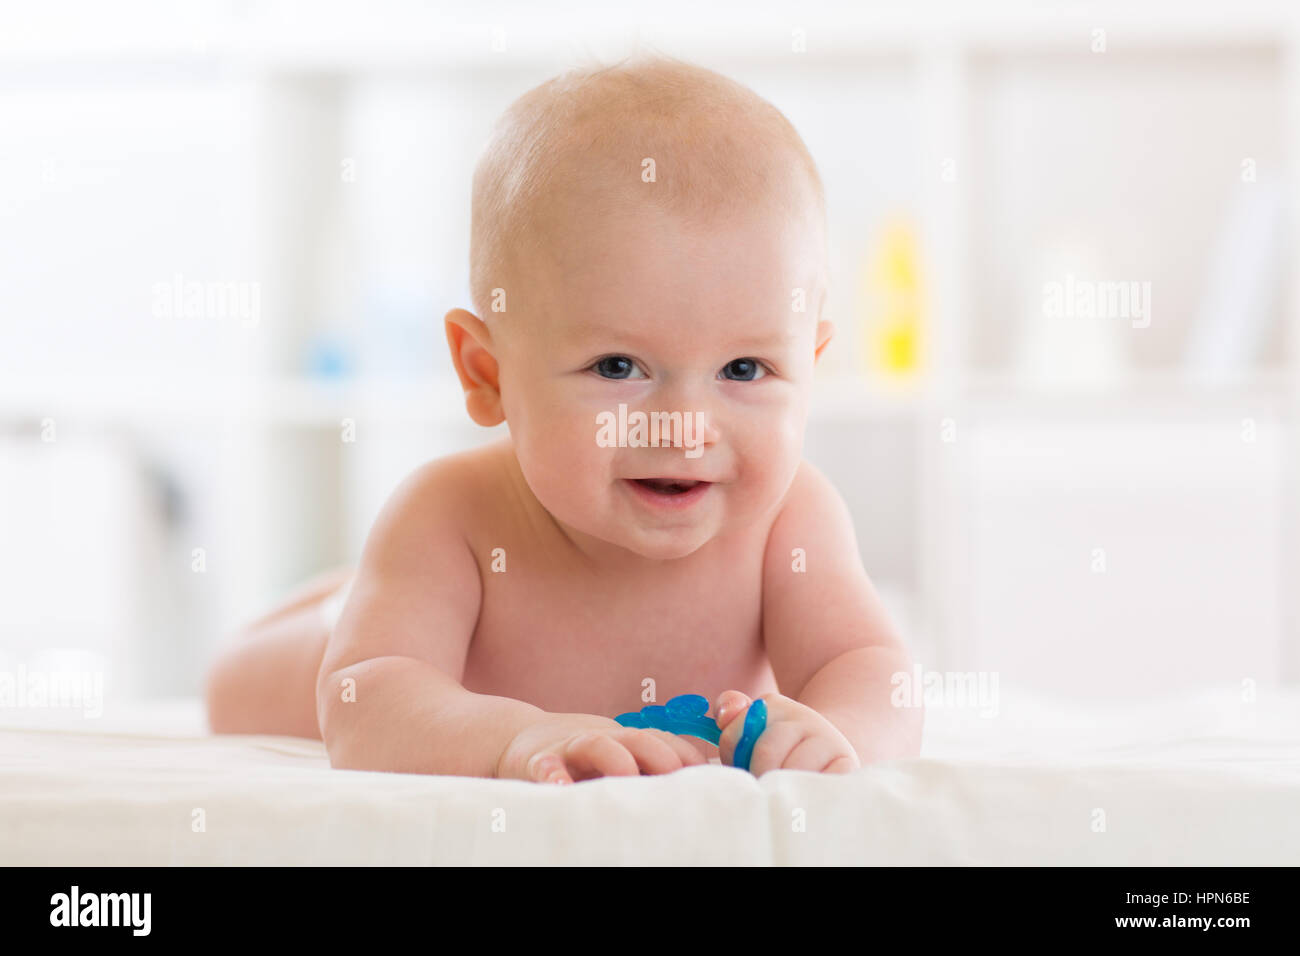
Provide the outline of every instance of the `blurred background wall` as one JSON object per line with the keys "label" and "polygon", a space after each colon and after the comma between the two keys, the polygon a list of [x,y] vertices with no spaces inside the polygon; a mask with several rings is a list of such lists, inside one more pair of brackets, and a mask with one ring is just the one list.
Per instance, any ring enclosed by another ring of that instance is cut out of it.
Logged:
{"label": "blurred background wall", "polygon": [[497,437],[467,420],[445,348],[442,314],[467,305],[469,177],[493,119],[520,93],[580,60],[621,57],[641,42],[736,77],[781,108],[805,137],[826,181],[831,231],[833,345],[823,360],[805,453],[831,475],[851,507],[865,564],[925,667],[986,669],[1043,692],[1085,699],[1170,693],[1211,685],[1300,680],[1299,558],[1300,336],[1295,310],[1294,199],[1300,128],[1300,24],[1289,3],[1001,3],[629,5],[456,4],[135,1],[4,4],[0,27],[0,668],[99,667],[118,697],[193,694],[218,643],[308,575],[357,558],[372,518],[395,484],[421,461]]}

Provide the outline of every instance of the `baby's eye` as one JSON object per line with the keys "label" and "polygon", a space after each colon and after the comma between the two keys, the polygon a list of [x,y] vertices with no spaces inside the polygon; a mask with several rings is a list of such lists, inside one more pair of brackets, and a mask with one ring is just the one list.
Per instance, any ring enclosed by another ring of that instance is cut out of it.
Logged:
{"label": "baby's eye", "polygon": [[619,380],[645,377],[634,361],[626,356],[615,355],[602,358],[594,363],[591,369],[604,378]]}
{"label": "baby's eye", "polygon": [[744,358],[731,361],[723,368],[721,373],[724,378],[736,381],[751,381],[762,377],[768,373],[759,361],[749,358]]}

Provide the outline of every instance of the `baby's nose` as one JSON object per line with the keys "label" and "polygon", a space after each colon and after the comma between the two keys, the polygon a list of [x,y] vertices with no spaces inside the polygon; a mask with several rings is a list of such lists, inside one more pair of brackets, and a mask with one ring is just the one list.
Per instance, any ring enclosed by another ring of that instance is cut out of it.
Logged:
{"label": "baby's nose", "polygon": [[694,449],[693,457],[697,457],[702,449],[716,444],[721,440],[722,430],[713,409],[700,390],[688,386],[662,390],[658,398],[668,403],[663,407],[671,413],[680,413],[684,443],[690,449]]}
{"label": "baby's nose", "polygon": [[698,441],[704,445],[712,445],[717,443],[721,436],[719,428],[715,424],[713,416],[706,410],[696,414],[696,432]]}
{"label": "baby's nose", "polygon": [[682,443],[688,458],[700,458],[707,449],[717,444],[720,438],[720,432],[708,411],[703,409],[689,410],[683,414],[683,428]]}

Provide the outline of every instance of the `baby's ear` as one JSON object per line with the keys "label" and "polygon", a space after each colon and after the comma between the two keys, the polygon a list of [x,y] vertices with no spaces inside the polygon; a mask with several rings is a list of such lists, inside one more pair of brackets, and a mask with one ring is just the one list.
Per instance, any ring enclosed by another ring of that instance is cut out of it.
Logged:
{"label": "baby's ear", "polygon": [[814,361],[816,362],[820,357],[823,351],[832,338],[834,333],[834,325],[828,320],[819,320],[817,327],[815,341],[816,340]]}
{"label": "baby's ear", "polygon": [[491,338],[486,326],[478,317],[463,309],[453,309],[445,315],[445,327],[452,361],[465,393],[466,408],[471,418],[479,425],[491,427],[501,423],[505,418],[500,399],[498,363],[490,350]]}

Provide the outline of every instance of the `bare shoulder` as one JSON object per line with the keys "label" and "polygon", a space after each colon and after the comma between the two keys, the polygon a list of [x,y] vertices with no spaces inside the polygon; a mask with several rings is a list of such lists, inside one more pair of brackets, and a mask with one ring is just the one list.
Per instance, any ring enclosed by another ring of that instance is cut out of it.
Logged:
{"label": "bare shoulder", "polygon": [[511,449],[508,438],[478,447],[431,460],[412,472],[394,494],[401,494],[408,505],[423,508],[454,510],[500,493],[510,479],[507,464]]}
{"label": "bare shoulder", "polygon": [[842,503],[838,492],[829,478],[809,461],[801,460],[786,498],[786,503],[806,504],[819,499],[827,499]]}
{"label": "bare shoulder", "polygon": [[833,556],[838,560],[857,555],[857,547],[851,515],[841,495],[826,475],[809,462],[802,460],[774,520],[767,540],[767,558],[780,562],[783,569],[789,565],[792,549],[801,548],[806,552],[811,547],[834,552]]}
{"label": "bare shoulder", "polygon": [[368,554],[367,558],[383,560],[386,556],[410,562],[432,547],[458,543],[463,547],[479,521],[491,514],[493,502],[499,500],[509,486],[508,456],[512,452],[506,439],[477,448],[432,460],[418,467],[399,484],[381,510],[367,545],[367,551],[378,550],[381,554]]}
{"label": "bare shoulder", "polygon": [[502,457],[510,448],[492,445],[430,461],[409,474],[391,494],[370,531],[348,599],[330,642],[322,668],[336,669],[364,659],[388,656],[405,656],[427,661],[459,680],[481,605],[481,570],[470,542],[474,527],[491,514],[490,497],[508,476]]}

